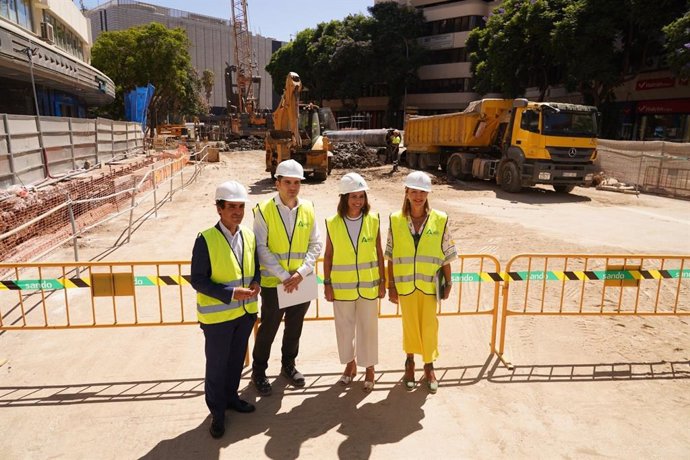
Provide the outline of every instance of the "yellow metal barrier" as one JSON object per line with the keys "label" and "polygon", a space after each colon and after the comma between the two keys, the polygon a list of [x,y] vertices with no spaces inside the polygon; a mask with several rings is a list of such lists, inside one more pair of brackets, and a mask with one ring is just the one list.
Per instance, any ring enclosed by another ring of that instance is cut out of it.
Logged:
{"label": "yellow metal barrier", "polygon": [[571,316],[594,315],[679,316],[690,315],[690,256],[646,255],[575,255],[553,254],[523,254],[510,259],[502,276],[505,281],[502,294],[502,310],[498,356],[507,366],[512,367],[504,359],[504,354],[507,318],[513,316],[541,316],[550,315]]}
{"label": "yellow metal barrier", "polygon": [[[87,328],[180,325],[196,324],[196,296],[189,279],[190,261],[152,261],[148,262],[113,262],[0,264],[0,272],[10,272],[15,276],[0,282],[0,330]],[[495,351],[499,299],[500,265],[495,257],[488,255],[461,255],[453,265],[454,287],[448,300],[438,304],[439,316],[464,315],[486,315],[492,318],[490,346]],[[325,301],[321,276],[323,259],[319,259],[316,268],[320,294],[307,314],[306,320],[333,320],[333,304]],[[400,307],[383,298],[379,303],[379,318],[400,318]]]}
{"label": "yellow metal barrier", "polygon": [[9,271],[14,277],[0,281],[0,330],[14,330],[150,326],[196,324],[196,294],[189,282],[190,263],[186,261],[157,261],[153,262],[88,262],[0,264],[0,271]]}

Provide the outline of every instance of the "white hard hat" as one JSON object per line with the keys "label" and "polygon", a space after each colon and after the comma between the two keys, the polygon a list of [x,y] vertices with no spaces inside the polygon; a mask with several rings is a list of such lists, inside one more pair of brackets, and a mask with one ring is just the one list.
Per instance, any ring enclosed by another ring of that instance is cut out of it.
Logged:
{"label": "white hard hat", "polygon": [[421,171],[414,171],[406,176],[404,181],[404,185],[408,188],[416,189],[427,192],[431,192],[431,178],[425,173]]}
{"label": "white hard hat", "polygon": [[303,168],[297,161],[291,159],[282,162],[278,164],[275,172],[275,176],[296,178],[301,180],[305,180]]}
{"label": "white hard hat", "polygon": [[365,191],[369,189],[367,184],[363,177],[356,173],[352,172],[344,175],[340,180],[338,186],[340,195],[362,191]]}
{"label": "white hard hat", "polygon": [[216,189],[215,196],[215,200],[222,200],[232,202],[249,202],[247,190],[243,185],[235,181],[228,181],[219,185]]}

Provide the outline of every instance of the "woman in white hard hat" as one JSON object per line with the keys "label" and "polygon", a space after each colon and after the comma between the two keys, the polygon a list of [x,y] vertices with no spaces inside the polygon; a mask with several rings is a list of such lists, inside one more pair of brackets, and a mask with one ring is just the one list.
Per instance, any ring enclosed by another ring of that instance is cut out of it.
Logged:
{"label": "woman in white hard hat", "polygon": [[425,378],[428,390],[435,394],[439,386],[432,366],[438,354],[437,288],[443,286],[438,294],[443,300],[449,297],[451,285],[451,262],[458,256],[448,229],[448,219],[445,213],[429,208],[428,195],[431,190],[431,178],[421,171],[414,171],[405,178],[405,196],[402,210],[391,215],[385,256],[388,260],[389,298],[393,303],[400,303],[403,326],[403,348],[407,355],[403,380],[406,389],[411,390],[415,388],[415,366],[414,355],[419,353],[423,357]]}
{"label": "woman in white hard hat", "polygon": [[197,316],[204,334],[206,363],[205,378],[205,400],[212,417],[210,432],[215,439],[221,437],[225,431],[225,410],[230,409],[240,412],[251,412],[255,409],[252,404],[239,398],[238,389],[249,336],[257,319],[260,274],[255,236],[251,229],[241,225],[244,216],[245,206],[249,201],[247,191],[243,185],[234,181],[227,181],[218,186],[215,193],[216,207],[219,219],[216,225],[200,233],[194,244],[191,265],[191,284],[197,292]]}
{"label": "woman in white hard hat", "polygon": [[327,236],[324,260],[324,280],[326,300],[334,302],[334,314],[339,356],[342,364],[347,364],[339,382],[343,385],[349,384],[357,375],[357,364],[366,368],[363,390],[368,393],[373,389],[375,378],[375,366],[378,361],[378,299],[385,297],[385,272],[378,213],[371,213],[367,195],[368,187],[365,180],[357,173],[348,173],[342,177],[339,183],[340,199],[336,214],[326,219]]}

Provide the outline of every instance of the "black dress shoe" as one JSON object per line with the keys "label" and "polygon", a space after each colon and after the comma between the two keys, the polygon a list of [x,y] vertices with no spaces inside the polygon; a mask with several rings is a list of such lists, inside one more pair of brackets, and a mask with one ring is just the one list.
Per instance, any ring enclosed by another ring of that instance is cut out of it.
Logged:
{"label": "black dress shoe", "polygon": [[225,427],[223,419],[213,417],[209,430],[212,437],[217,439],[223,436],[225,432]]}
{"label": "black dress shoe", "polygon": [[270,396],[272,392],[271,384],[265,376],[257,375],[252,375],[251,379],[256,388],[259,395],[264,396]]}
{"label": "black dress shoe", "polygon": [[283,366],[281,371],[282,375],[286,377],[294,387],[305,387],[305,379],[303,375],[293,366]]}
{"label": "black dress shoe", "polygon": [[228,403],[228,408],[241,413],[249,413],[255,411],[255,406],[248,402],[241,399],[237,399],[236,401],[232,401]]}

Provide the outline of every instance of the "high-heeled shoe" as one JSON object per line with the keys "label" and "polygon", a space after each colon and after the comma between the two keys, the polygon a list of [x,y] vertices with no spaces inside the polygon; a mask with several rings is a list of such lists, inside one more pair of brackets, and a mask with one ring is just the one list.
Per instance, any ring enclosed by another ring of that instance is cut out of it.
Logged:
{"label": "high-heeled shoe", "polygon": [[428,363],[424,365],[425,374],[425,378],[428,390],[431,394],[435,394],[438,390],[439,385],[434,373],[433,363]]}
{"label": "high-heeled shoe", "polygon": [[366,368],[366,373],[365,380],[363,384],[363,391],[367,393],[371,392],[373,389],[375,380],[374,369],[374,368],[375,367],[371,366]]}
{"label": "high-heeled shoe", "polygon": [[[405,387],[408,391],[414,389],[415,385],[415,381],[414,374],[415,366],[414,359],[408,357],[405,362],[405,373],[403,377],[403,382]],[[412,373],[412,378],[408,377],[408,372]]]}
{"label": "high-heeled shoe", "polygon": [[351,383],[357,375],[356,366],[355,362],[351,360],[351,362],[347,364],[345,371],[338,381],[341,385],[345,386]]}

